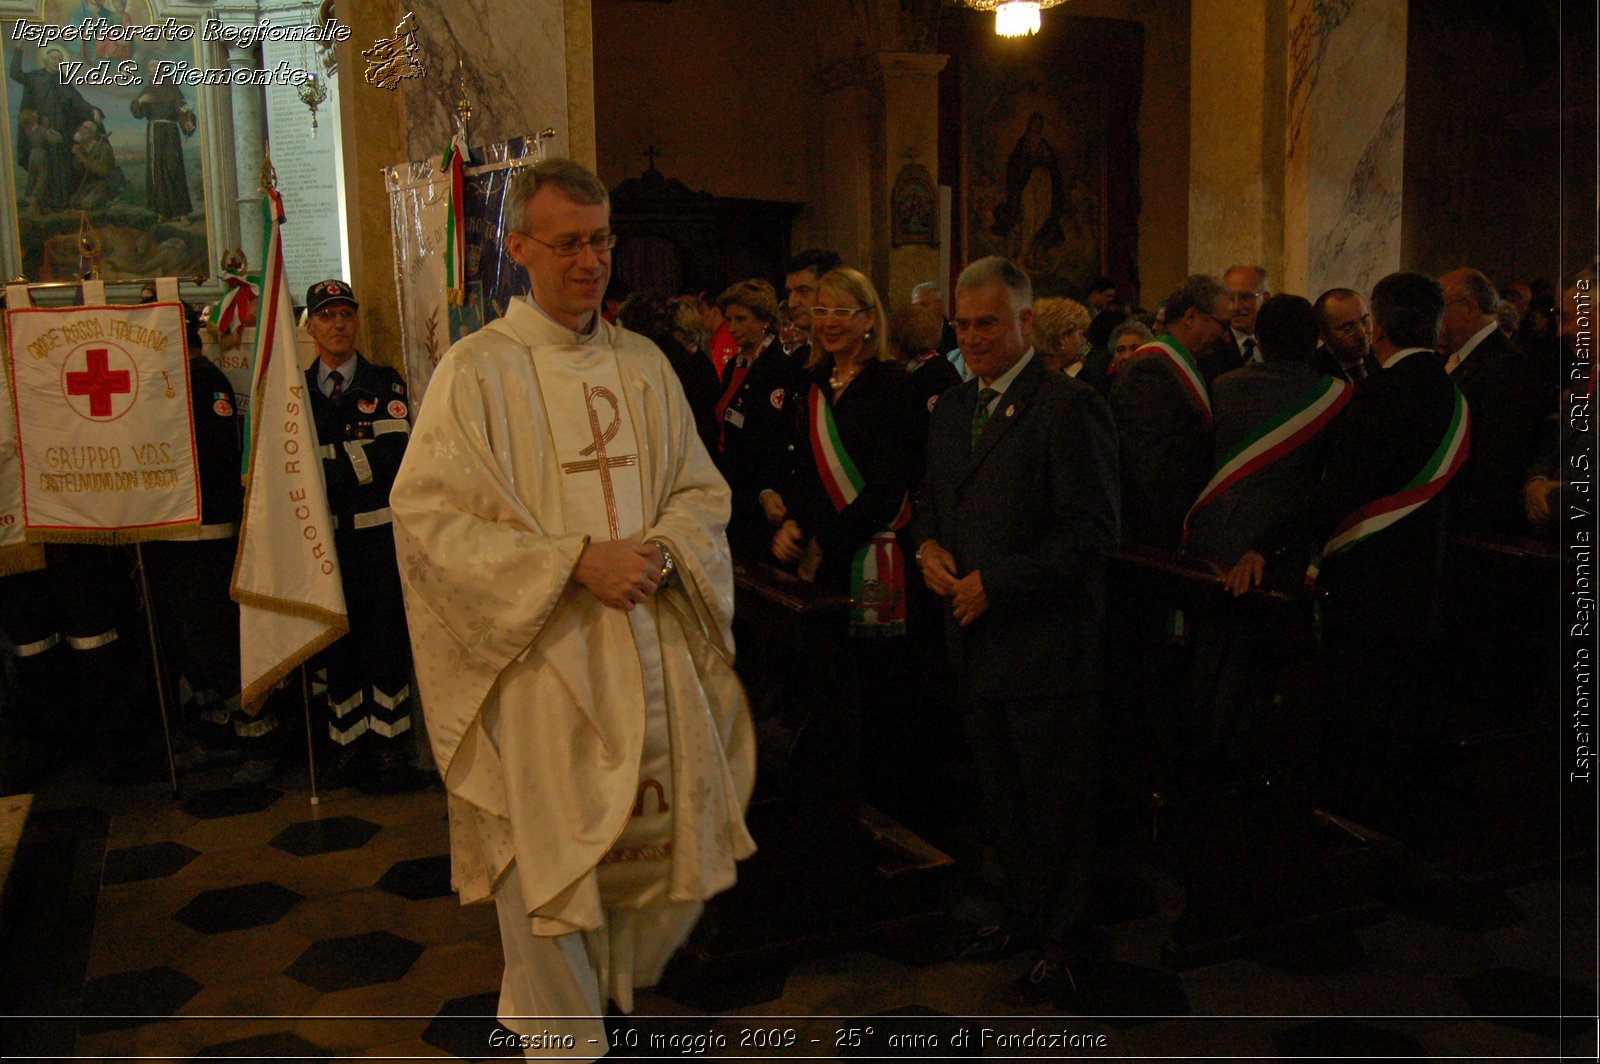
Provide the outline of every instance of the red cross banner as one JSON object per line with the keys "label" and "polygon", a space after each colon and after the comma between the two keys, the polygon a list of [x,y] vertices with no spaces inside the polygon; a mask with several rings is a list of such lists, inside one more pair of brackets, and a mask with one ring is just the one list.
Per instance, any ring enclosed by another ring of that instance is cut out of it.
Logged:
{"label": "red cross banner", "polygon": [[176,301],[126,306],[97,305],[59,308],[14,307],[6,312],[8,366],[14,407],[25,533],[30,542],[129,542],[158,538],[181,538],[184,530],[199,528],[200,498],[182,309]]}
{"label": "red cross banner", "polygon": [[44,564],[43,547],[25,542],[20,471],[16,441],[16,421],[10,403],[9,377],[4,356],[0,355],[0,407],[0,576],[42,568]]}

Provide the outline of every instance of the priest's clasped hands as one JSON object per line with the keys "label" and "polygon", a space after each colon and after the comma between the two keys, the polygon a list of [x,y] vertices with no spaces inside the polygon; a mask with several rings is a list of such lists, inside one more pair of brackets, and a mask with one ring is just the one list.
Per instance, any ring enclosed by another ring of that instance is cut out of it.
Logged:
{"label": "priest's clasped hands", "polygon": [[955,573],[955,560],[948,550],[929,539],[919,551],[917,558],[926,585],[939,596],[951,598],[953,614],[962,627],[968,626],[986,612],[988,605],[980,573],[977,569],[958,579]]}
{"label": "priest's clasped hands", "polygon": [[655,543],[630,538],[608,541],[591,541],[582,552],[574,572],[574,579],[606,606],[629,611],[657,592],[663,577],[664,555]]}

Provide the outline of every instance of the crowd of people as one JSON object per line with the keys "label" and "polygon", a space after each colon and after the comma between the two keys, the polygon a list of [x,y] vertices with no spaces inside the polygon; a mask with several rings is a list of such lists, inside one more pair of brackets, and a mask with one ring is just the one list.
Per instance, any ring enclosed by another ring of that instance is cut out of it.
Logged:
{"label": "crowd of people", "polygon": [[[508,202],[523,214],[506,250],[529,274],[533,291],[442,361],[414,426],[405,381],[358,353],[357,297],[342,280],[321,281],[307,293],[307,329],[319,356],[307,372],[352,629],[314,664],[328,781],[390,792],[420,784],[411,753],[412,651],[435,761],[450,798],[455,882],[465,901],[495,899],[508,959],[503,1015],[595,1015],[651,978],[751,846],[740,813],[749,796],[754,742],[733,663],[751,689],[771,681],[752,670],[809,666],[766,647],[732,610],[734,565],[761,581],[807,581],[849,602],[838,623],[848,697],[833,784],[915,821],[930,778],[916,766],[937,739],[958,746],[984,797],[978,825],[999,870],[951,955],[982,960],[1030,950],[1029,988],[1068,995],[1092,945],[1084,932],[1105,706],[1161,702],[1207,759],[1236,759],[1249,720],[1276,693],[1286,636],[1225,604],[1266,587],[1313,611],[1332,685],[1323,755],[1347,812],[1380,818],[1398,802],[1399,759],[1425,728],[1441,626],[1440,585],[1452,536],[1520,537],[1548,527],[1560,503],[1557,391],[1591,388],[1586,365],[1571,361],[1553,291],[1494,285],[1478,270],[1390,274],[1364,293],[1279,294],[1257,265],[1188,277],[1151,312],[1123,305],[1124,285],[1097,277],[1082,299],[1035,293],[1027,273],[1003,258],[978,259],[959,273],[949,309],[931,281],[891,308],[866,274],[825,249],[795,255],[781,278],[750,278],[690,296],[636,292],[603,316],[614,245],[605,188],[583,168],[555,159],[519,175]],[[277,706],[252,714],[238,706],[237,622],[220,616],[239,505],[236,477],[203,473],[207,536],[149,553],[156,598],[202,718],[253,744],[282,729]],[[1209,577],[1219,591],[1206,609],[1107,594],[1112,559],[1160,559]],[[194,374],[203,468],[238,469],[227,383],[206,366]],[[60,640],[25,628],[24,576],[8,578],[6,623],[23,695]],[[1180,677],[1162,686],[1148,678],[1175,648],[1185,648]],[[97,628],[58,653],[96,651],[116,639]]]}

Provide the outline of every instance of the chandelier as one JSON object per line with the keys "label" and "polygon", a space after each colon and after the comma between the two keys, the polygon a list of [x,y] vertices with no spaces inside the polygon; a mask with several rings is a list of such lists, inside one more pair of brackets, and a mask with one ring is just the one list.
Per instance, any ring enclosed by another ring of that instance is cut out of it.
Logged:
{"label": "chandelier", "polygon": [[957,0],[961,5],[978,11],[993,11],[995,15],[995,33],[1005,37],[1019,37],[1038,33],[1041,23],[1041,10],[1056,6],[1066,0]]}

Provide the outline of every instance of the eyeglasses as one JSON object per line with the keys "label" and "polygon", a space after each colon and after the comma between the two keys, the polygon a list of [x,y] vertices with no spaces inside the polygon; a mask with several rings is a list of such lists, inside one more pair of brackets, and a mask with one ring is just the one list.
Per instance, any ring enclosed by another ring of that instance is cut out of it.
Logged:
{"label": "eyeglasses", "polygon": [[1252,291],[1237,291],[1233,292],[1233,297],[1237,302],[1246,304],[1256,302],[1261,294],[1260,290]]}
{"label": "eyeglasses", "polygon": [[543,240],[528,233],[522,234],[532,240],[550,249],[555,256],[564,259],[574,258],[580,255],[584,247],[588,247],[597,257],[610,252],[618,242],[617,234],[610,232],[601,232],[587,238],[579,237],[569,237],[554,243]]}
{"label": "eyeglasses", "polygon": [[1343,323],[1331,330],[1336,334],[1343,336],[1352,336],[1370,327],[1370,315],[1364,315],[1360,317]]}
{"label": "eyeglasses", "polygon": [[962,332],[973,331],[988,333],[995,331],[1001,324],[1001,319],[991,315],[973,319],[956,318],[952,320],[952,324],[958,333]]}
{"label": "eyeglasses", "polygon": [[838,320],[847,320],[859,313],[866,313],[868,308],[856,307],[832,307],[812,306],[811,313],[814,318],[823,318],[832,317]]}

